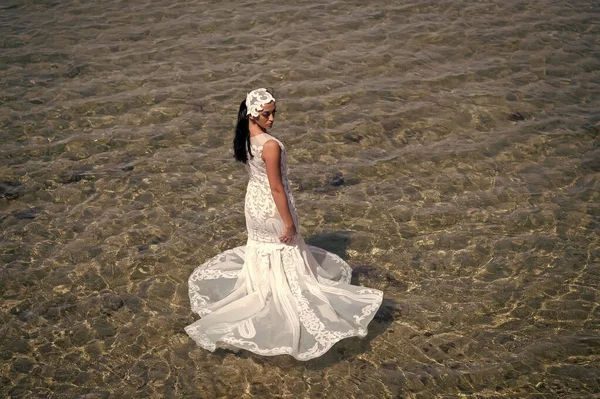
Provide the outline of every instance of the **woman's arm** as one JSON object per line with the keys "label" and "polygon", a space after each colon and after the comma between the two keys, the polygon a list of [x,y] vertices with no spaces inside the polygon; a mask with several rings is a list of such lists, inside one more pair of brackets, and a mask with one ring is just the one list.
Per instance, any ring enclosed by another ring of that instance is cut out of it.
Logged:
{"label": "woman's arm", "polygon": [[281,149],[275,140],[268,140],[263,147],[262,157],[265,162],[267,174],[272,196],[284,223],[285,229],[284,234],[280,237],[283,242],[290,243],[293,239],[296,232],[294,222],[289,208],[288,199],[283,184],[281,174]]}

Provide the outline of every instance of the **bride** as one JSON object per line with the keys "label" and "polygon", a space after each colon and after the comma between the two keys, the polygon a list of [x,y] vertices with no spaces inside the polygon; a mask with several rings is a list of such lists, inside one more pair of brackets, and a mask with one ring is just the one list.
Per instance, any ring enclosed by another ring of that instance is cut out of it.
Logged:
{"label": "bride", "polygon": [[262,355],[288,354],[299,360],[308,360],[322,355],[341,339],[354,336],[365,337],[368,326],[381,304],[383,295],[379,290],[350,285],[351,269],[341,258],[320,248],[306,245],[300,234],[298,216],[288,180],[286,151],[280,140],[268,134],[276,116],[276,101],[266,89],[260,88],[250,92],[240,106],[233,147],[235,159],[245,164],[249,177],[245,202],[245,214],[248,236],[247,245],[228,250],[209,260],[193,271],[189,279],[189,294],[192,308],[201,318],[184,329],[200,346],[210,351],[217,348],[244,349]]}

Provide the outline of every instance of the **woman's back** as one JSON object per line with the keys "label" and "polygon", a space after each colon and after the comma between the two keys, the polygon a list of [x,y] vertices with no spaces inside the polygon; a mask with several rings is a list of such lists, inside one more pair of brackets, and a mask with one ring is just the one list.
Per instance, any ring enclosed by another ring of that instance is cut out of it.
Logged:
{"label": "woman's back", "polygon": [[261,242],[280,243],[279,238],[284,229],[284,224],[272,196],[266,169],[266,165],[262,157],[262,152],[265,144],[271,140],[276,141],[281,149],[281,179],[288,198],[289,209],[298,227],[298,220],[294,202],[287,176],[287,162],[285,148],[281,142],[267,133],[250,137],[251,148],[253,157],[249,157],[246,166],[249,175],[249,179],[245,202],[245,212],[248,236],[252,240]]}
{"label": "woman's back", "polygon": [[276,141],[281,149],[281,174],[285,184],[287,181],[287,158],[285,149],[282,143],[277,139],[267,133],[262,134],[250,137],[251,148],[253,157],[249,157],[246,165],[250,178],[258,179],[268,184],[266,168],[265,162],[262,158],[262,153],[264,145],[269,141],[272,140]]}

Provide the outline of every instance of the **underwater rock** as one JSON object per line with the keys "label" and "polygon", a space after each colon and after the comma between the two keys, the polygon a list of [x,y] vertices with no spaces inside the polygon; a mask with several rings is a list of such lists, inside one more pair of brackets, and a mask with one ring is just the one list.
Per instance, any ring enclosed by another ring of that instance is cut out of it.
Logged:
{"label": "underwater rock", "polygon": [[83,160],[91,156],[93,153],[94,146],[90,143],[84,140],[73,140],[66,144],[64,153],[68,159],[75,161]]}
{"label": "underwater rock", "polygon": [[416,137],[421,134],[421,132],[414,130],[409,129],[404,131],[404,135],[408,138],[412,138]]}
{"label": "underwater rock", "polygon": [[345,140],[349,142],[358,143],[364,139],[364,136],[354,132],[349,132],[351,133],[347,133],[343,136]]}
{"label": "underwater rock", "polygon": [[32,348],[32,347],[26,339],[18,339],[11,343],[11,349],[16,352],[24,354],[31,352]]}
{"label": "underwater rock", "polygon": [[323,216],[323,220],[327,223],[338,223],[342,221],[341,215],[328,211],[326,211]]}
{"label": "underwater rock", "polygon": [[75,327],[70,331],[70,336],[72,344],[76,346],[80,346],[87,345],[93,338],[92,332],[90,330],[86,325],[82,324]]}
{"label": "underwater rock", "polygon": [[457,346],[456,345],[454,342],[453,342],[449,342],[442,344],[438,347],[445,353],[451,352],[449,351]]}
{"label": "underwater rock", "polygon": [[389,370],[397,370],[398,368],[398,366],[394,363],[384,363],[380,366],[384,369]]}
{"label": "underwater rock", "polygon": [[30,372],[34,365],[33,361],[27,358],[21,357],[13,361],[13,368],[16,372],[21,373],[26,373]]}
{"label": "underwater rock", "polygon": [[[150,248],[151,245],[154,245],[165,242],[166,240],[165,238],[157,236],[152,236],[149,240],[147,244],[143,244],[138,246],[138,252],[141,252],[146,250]],[[148,193],[148,194],[152,195],[149,193]]]}
{"label": "underwater rock", "polygon": [[72,68],[64,75],[69,78],[73,78],[77,76],[81,73],[81,67],[79,67],[77,66]]}
{"label": "underwater rock", "polygon": [[522,121],[526,119],[525,115],[520,112],[516,112],[509,115],[508,115],[507,119],[510,121],[516,122],[518,121]]}
{"label": "underwater rock", "polygon": [[123,300],[126,307],[132,312],[138,312],[142,311],[142,303],[139,297],[136,296],[132,294],[126,293],[120,295],[120,296]]}
{"label": "underwater rock", "polygon": [[163,299],[172,298],[175,293],[176,289],[175,285],[169,281],[165,281],[155,280],[149,288],[152,297],[163,298]]}
{"label": "underwater rock", "polygon": [[345,184],[345,180],[343,175],[341,172],[337,172],[328,180],[328,184],[335,187],[344,185]]}
{"label": "underwater rock", "polygon": [[0,181],[0,198],[6,198],[9,200],[17,199],[20,195],[20,188],[21,184],[17,182],[13,181]]}
{"label": "underwater rock", "polygon": [[367,265],[361,265],[353,268],[353,274],[357,275],[361,276],[360,275],[368,277],[375,277],[380,275],[381,273],[377,268]]}
{"label": "underwater rock", "polygon": [[22,211],[16,211],[11,214],[16,218],[20,220],[29,219],[35,219],[41,208],[35,207],[34,208],[30,208]]}
{"label": "underwater rock", "polygon": [[117,295],[109,291],[101,291],[102,299],[102,308],[106,310],[115,311],[121,308],[124,304],[123,299]]}
{"label": "underwater rock", "polygon": [[402,121],[398,119],[386,119],[381,121],[381,124],[385,132],[389,132],[392,133],[397,131],[401,129],[402,125]]}
{"label": "underwater rock", "polygon": [[600,149],[596,149],[585,154],[581,162],[581,166],[586,169],[589,169],[595,171],[600,171]]}
{"label": "underwater rock", "polygon": [[416,227],[405,224],[400,231],[400,235],[405,239],[410,239],[415,237],[419,235],[419,231]]}
{"label": "underwater rock", "polygon": [[117,334],[116,327],[107,321],[108,320],[99,319],[94,322],[93,327],[96,333],[97,338],[101,339],[108,338],[113,336]]}
{"label": "underwater rock", "polygon": [[[587,122],[582,125],[583,129],[592,134],[597,135],[600,133],[600,122],[592,123],[594,122]],[[599,143],[598,139],[597,141],[596,139],[595,146],[598,147]]]}
{"label": "underwater rock", "polygon": [[85,179],[85,174],[81,172],[76,172],[68,171],[70,172],[65,172],[61,173],[58,177],[58,181],[63,184],[69,184],[71,183],[80,181]]}
{"label": "underwater rock", "polygon": [[31,304],[27,302],[16,305],[9,311],[18,319],[23,322],[32,322],[37,318],[37,314],[30,310]]}
{"label": "underwater rock", "polygon": [[25,300],[17,304],[10,309],[10,313],[16,316],[26,311],[30,310],[32,305],[30,301],[29,300]]}

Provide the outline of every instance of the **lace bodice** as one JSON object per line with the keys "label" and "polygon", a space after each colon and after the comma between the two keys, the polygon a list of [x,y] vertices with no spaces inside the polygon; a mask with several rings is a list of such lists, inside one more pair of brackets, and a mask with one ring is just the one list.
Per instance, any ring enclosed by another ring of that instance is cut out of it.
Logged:
{"label": "lace bodice", "polygon": [[287,182],[287,156],[285,148],[280,141],[267,133],[264,133],[250,138],[252,154],[254,156],[248,159],[246,166],[250,179],[255,179],[268,184],[268,180],[266,172],[266,166],[262,156],[263,146],[270,140],[275,140],[279,145],[281,149],[281,173],[284,186]]}
{"label": "lace bodice", "polygon": [[246,166],[249,175],[249,179],[245,202],[245,210],[248,235],[249,239],[263,242],[280,243],[280,236],[284,230],[284,224],[273,200],[264,160],[262,158],[263,147],[269,140],[275,140],[281,148],[281,178],[288,200],[289,208],[297,230],[299,230],[299,224],[294,201],[287,175],[287,156],[285,148],[281,141],[266,133],[251,137],[251,148],[253,157],[248,159]]}

